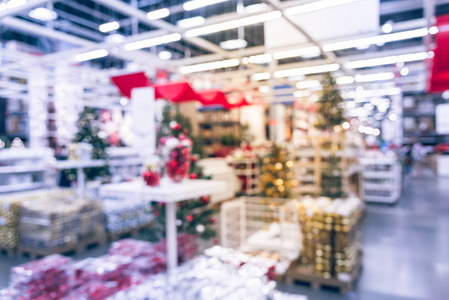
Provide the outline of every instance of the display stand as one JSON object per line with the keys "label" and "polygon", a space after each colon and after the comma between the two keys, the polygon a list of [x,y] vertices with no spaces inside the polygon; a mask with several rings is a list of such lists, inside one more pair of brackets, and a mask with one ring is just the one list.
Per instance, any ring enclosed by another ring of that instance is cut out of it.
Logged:
{"label": "display stand", "polygon": [[401,194],[402,176],[401,167],[395,154],[385,155],[379,153],[375,153],[369,157],[364,157],[360,159],[362,167],[361,188],[361,198],[369,202],[396,203]]}
{"label": "display stand", "polygon": [[295,149],[295,174],[299,183],[298,185],[297,192],[302,195],[320,195],[321,191],[321,186],[323,171],[329,164],[329,158],[333,155],[339,159],[338,165],[343,182],[342,184],[344,192],[358,195],[359,189],[357,181],[352,180],[353,177],[358,175],[361,169],[358,162],[359,150],[354,143],[350,144],[344,136],[338,137],[335,142],[336,149],[332,150],[330,145],[332,141],[331,137],[313,136],[303,137],[303,143]]}
{"label": "display stand", "polygon": [[47,186],[52,185],[50,173],[47,167],[49,162],[53,159],[54,153],[52,149],[48,148],[38,148],[36,149],[5,149],[0,151],[0,193],[15,192],[43,188]]}
{"label": "display stand", "polygon": [[174,183],[166,177],[161,182],[160,186],[156,187],[151,187],[147,186],[140,180],[129,182],[115,184],[111,184],[101,187],[101,195],[112,197],[119,195],[133,195],[142,201],[152,202],[158,202],[165,203],[166,214],[167,256],[168,270],[173,271],[177,265],[177,240],[176,217],[176,203],[178,202],[210,195],[219,192],[223,192],[226,188],[226,183],[221,181],[209,180],[185,180],[180,183]]}

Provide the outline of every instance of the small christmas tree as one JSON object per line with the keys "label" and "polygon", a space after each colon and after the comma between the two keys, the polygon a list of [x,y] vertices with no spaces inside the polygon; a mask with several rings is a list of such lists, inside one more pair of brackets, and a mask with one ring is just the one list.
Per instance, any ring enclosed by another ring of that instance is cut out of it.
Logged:
{"label": "small christmas tree", "polygon": [[322,82],[323,89],[322,93],[321,98],[318,102],[317,116],[317,120],[315,126],[317,129],[324,130],[333,131],[335,126],[340,125],[345,121],[343,109],[342,105],[343,99],[338,89],[337,83],[330,73],[327,73],[324,78]]}
{"label": "small christmas tree", "polygon": [[321,196],[329,197],[333,199],[340,198],[344,196],[343,188],[342,175],[342,171],[339,165],[340,159],[334,155],[329,156],[329,161],[327,167],[323,168],[321,175]]}
{"label": "small christmas tree", "polygon": [[[90,144],[93,146],[92,159],[107,159],[106,149],[109,145],[108,141],[105,138],[101,137],[100,122],[100,118],[97,109],[93,108],[85,107],[77,122],[78,132],[73,140],[74,143],[79,143],[81,142]],[[106,177],[110,175],[109,165],[92,168],[85,168],[84,171],[87,180],[93,180],[99,177]],[[73,170],[65,170],[69,180],[76,180],[76,172]]]}
{"label": "small christmas tree", "polygon": [[288,151],[280,146],[274,145],[269,155],[263,158],[262,163],[260,182],[261,182],[261,193],[263,197],[282,198],[290,198],[294,197],[292,189],[296,187],[298,183],[294,178],[293,167],[293,161],[289,159]]}

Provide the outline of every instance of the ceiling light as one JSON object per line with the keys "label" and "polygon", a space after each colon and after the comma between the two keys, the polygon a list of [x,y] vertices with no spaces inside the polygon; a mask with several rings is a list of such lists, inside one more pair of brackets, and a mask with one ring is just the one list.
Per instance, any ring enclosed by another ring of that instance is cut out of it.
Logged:
{"label": "ceiling light", "polygon": [[238,66],[241,62],[237,59],[230,59],[226,60],[218,61],[206,63],[182,67],[181,66],[180,71],[182,74],[186,74],[205,71],[231,67]]}
{"label": "ceiling light", "polygon": [[387,80],[391,80],[395,78],[395,74],[392,72],[385,72],[383,73],[369,74],[365,75],[361,75],[359,74],[355,76],[355,81],[360,83],[364,82],[383,81]]}
{"label": "ceiling light", "polygon": [[428,56],[427,52],[420,52],[418,53],[406,54],[402,55],[392,56],[377,58],[363,60],[348,62],[345,65],[347,68],[352,69],[370,67],[385,65],[389,65],[398,63],[403,62],[407,62],[425,60]]}
{"label": "ceiling light", "polygon": [[7,2],[0,3],[0,11],[3,11],[7,9],[10,9],[24,5],[28,1],[24,0],[11,0]]}
{"label": "ceiling light", "polygon": [[167,17],[170,15],[170,10],[166,8],[161,8],[163,9],[160,9],[148,12],[146,16],[148,20],[155,20]]}
{"label": "ceiling light", "polygon": [[178,33],[172,33],[174,34],[170,34],[162,36],[143,40],[129,43],[124,45],[124,50],[129,51],[141,49],[169,43],[181,40],[181,35]]}
{"label": "ceiling light", "polygon": [[336,79],[336,83],[339,85],[351,84],[354,83],[354,77],[352,76],[341,76]]}
{"label": "ceiling light", "polygon": [[284,51],[274,52],[273,57],[277,60],[288,58],[304,56],[311,56],[309,55],[315,56],[319,56],[321,53],[320,48],[316,46],[311,46],[313,47],[309,47],[298,49],[296,49]]}
{"label": "ceiling light", "polygon": [[393,30],[393,22],[391,21],[389,21],[385,23],[382,27],[382,31],[387,34],[392,32]]}
{"label": "ceiling light", "polygon": [[329,72],[336,71],[340,69],[340,68],[339,64],[333,63],[335,64],[330,64],[322,65],[307,67],[291,69],[281,70],[274,72],[274,77],[279,78],[301,75],[315,74]]}
{"label": "ceiling light", "polygon": [[257,73],[252,76],[252,77],[254,81],[258,81],[267,80],[271,78],[271,74],[268,72],[265,72],[261,73]]}
{"label": "ceiling light", "polygon": [[38,7],[40,8],[36,8],[30,11],[28,14],[31,18],[36,19],[42,21],[49,21],[54,20],[58,17],[57,13],[51,10],[44,7]]}
{"label": "ceiling light", "polygon": [[235,40],[230,40],[224,41],[219,44],[222,49],[228,50],[232,50],[244,48],[248,45],[247,44],[246,40],[240,39],[233,39]]}
{"label": "ceiling light", "polygon": [[115,33],[116,34],[112,34],[105,37],[105,41],[109,43],[119,43],[123,42],[126,38],[123,35]]}
{"label": "ceiling light", "polygon": [[200,16],[195,16],[197,17],[188,18],[177,21],[177,26],[183,28],[189,28],[199,26],[205,23],[206,19],[204,17]]}
{"label": "ceiling light", "polygon": [[429,33],[433,35],[437,34],[439,31],[439,30],[437,26],[433,26],[429,28]]}
{"label": "ceiling light", "polygon": [[294,97],[298,98],[309,97],[311,95],[311,91],[307,90],[302,90],[304,91],[295,91],[294,93]]}
{"label": "ceiling light", "polygon": [[340,42],[325,44],[323,47],[324,51],[328,51],[327,52],[360,47],[371,45],[403,40],[427,36],[428,32],[427,27],[418,29],[388,34],[352,40]]}
{"label": "ceiling light", "polygon": [[125,99],[124,97],[120,99],[120,104],[123,106],[127,105],[128,101],[126,97]]}
{"label": "ceiling light", "polygon": [[364,90],[354,91],[342,93],[342,97],[345,98],[353,99],[358,98],[365,98],[374,97],[387,96],[398,95],[402,93],[402,90],[399,88],[388,88],[390,89],[370,90]]}
{"label": "ceiling light", "polygon": [[317,1],[301,5],[288,8],[285,11],[286,15],[291,16],[304,13],[320,10],[327,8],[333,7],[353,2],[360,0],[320,0],[322,1]]}
{"label": "ceiling light", "polygon": [[428,58],[431,59],[435,56],[435,55],[434,51],[429,51],[428,54]]}
{"label": "ceiling light", "polygon": [[274,11],[270,12],[252,16],[238,19],[205,26],[185,31],[185,35],[188,37],[192,37],[204,35],[224,31],[241,27],[246,26],[262,23],[268,21],[277,19],[283,16],[280,11]]}
{"label": "ceiling light", "polygon": [[409,73],[409,69],[405,67],[400,70],[400,74],[403,76],[407,76]]}
{"label": "ceiling light", "polygon": [[305,89],[312,88],[316,88],[321,86],[321,84],[319,80],[308,80],[306,81],[301,81],[296,84],[296,87],[299,89]]}
{"label": "ceiling light", "polygon": [[173,56],[171,52],[169,51],[160,51],[158,55],[161,60],[170,60],[172,57]]}
{"label": "ceiling light", "polygon": [[195,0],[191,1],[185,2],[183,6],[184,10],[189,11],[197,9],[203,7],[219,3],[224,2],[229,0]]}
{"label": "ceiling light", "polygon": [[76,60],[80,62],[91,60],[104,57],[108,55],[109,54],[108,50],[104,49],[99,49],[97,50],[92,51],[84,53],[83,53],[76,55]]}
{"label": "ceiling light", "polygon": [[268,86],[260,86],[258,89],[260,93],[268,93],[270,91],[270,87]]}
{"label": "ceiling light", "polygon": [[267,7],[268,6],[264,3],[258,3],[260,4],[255,4],[247,6],[244,7],[244,13],[256,13],[265,10]]}
{"label": "ceiling light", "polygon": [[99,26],[99,30],[104,33],[119,29],[120,28],[120,24],[116,21],[112,21],[112,22],[105,23]]}
{"label": "ceiling light", "polygon": [[263,54],[259,55],[251,56],[249,58],[249,63],[258,64],[264,64],[269,63],[272,61],[272,57],[271,54]]}
{"label": "ceiling light", "polygon": [[390,113],[388,117],[390,121],[394,122],[395,121],[399,118],[398,117],[395,113]]}

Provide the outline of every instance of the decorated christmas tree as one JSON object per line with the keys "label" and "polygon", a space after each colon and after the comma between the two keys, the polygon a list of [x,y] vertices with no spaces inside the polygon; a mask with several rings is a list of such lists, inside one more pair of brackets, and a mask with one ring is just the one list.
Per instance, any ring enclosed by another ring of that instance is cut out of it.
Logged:
{"label": "decorated christmas tree", "polygon": [[317,113],[317,119],[315,125],[316,129],[325,130],[332,132],[335,126],[341,125],[345,121],[344,116],[342,104],[343,100],[335,80],[330,73],[327,73],[322,81],[323,88],[321,97],[317,104],[318,104]]}
{"label": "decorated christmas tree", "polygon": [[280,146],[274,145],[271,150],[270,154],[263,158],[262,162],[260,182],[261,182],[261,194],[263,197],[282,198],[290,198],[294,197],[292,189],[296,187],[298,183],[294,178],[293,167],[293,162],[289,157],[288,151]]}
{"label": "decorated christmas tree", "polygon": [[[210,206],[209,197],[202,197],[198,199],[193,199],[177,203],[177,227],[178,233],[184,233],[195,234],[204,239],[210,239],[216,237],[216,231],[213,226],[216,222],[215,215],[216,211]],[[191,128],[190,120],[179,114],[172,117],[170,106],[166,105],[163,114],[163,119],[159,126],[158,135],[159,140],[164,137],[171,136],[178,137],[183,134],[190,138]],[[157,221],[156,230],[153,230],[153,239],[156,240],[165,236],[165,205],[162,203],[153,203],[153,211]],[[200,156],[197,154],[191,156],[190,161],[189,179],[211,179],[204,176],[200,167],[196,163]],[[195,147],[195,140],[192,145]]]}
{"label": "decorated christmas tree", "polygon": [[[77,122],[78,132],[72,142],[75,143],[86,143],[92,145],[93,148],[92,153],[92,159],[107,159],[106,147],[110,146],[106,138],[101,137],[101,131],[100,127],[101,121],[98,111],[94,108],[85,107],[83,112],[81,113]],[[87,180],[93,180],[100,177],[106,177],[110,175],[109,167],[106,164],[105,166],[90,168],[85,168],[84,170]],[[65,170],[69,180],[76,180],[76,172],[73,170]]]}

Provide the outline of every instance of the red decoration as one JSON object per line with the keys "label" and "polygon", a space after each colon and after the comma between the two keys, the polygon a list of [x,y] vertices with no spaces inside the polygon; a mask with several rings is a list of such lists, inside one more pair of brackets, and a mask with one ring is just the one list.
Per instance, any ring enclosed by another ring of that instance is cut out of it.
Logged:
{"label": "red decoration", "polygon": [[140,72],[138,73],[128,74],[124,75],[116,76],[111,77],[112,82],[116,85],[122,94],[126,97],[130,99],[131,97],[131,92],[133,88],[144,87],[152,85],[150,81],[147,77],[144,72]]}
{"label": "red decoration", "polygon": [[173,102],[197,101],[202,101],[202,99],[193,89],[188,82],[173,82],[175,83],[158,84],[154,86],[155,90],[155,95],[156,99],[167,99]]}
{"label": "red decoration", "polygon": [[216,224],[216,220],[213,216],[210,220],[211,224]]}
{"label": "red decoration", "polygon": [[445,15],[437,17],[436,25],[440,31],[436,35],[435,41],[436,47],[434,50],[434,56],[431,63],[431,73],[429,85],[429,92],[442,92],[449,89],[449,56],[446,54],[449,53],[449,15]]}
{"label": "red decoration", "polygon": [[166,165],[168,178],[169,177],[175,182],[180,182],[187,177],[189,169],[190,163],[189,156],[190,158],[190,148],[181,144],[180,144],[170,152],[170,159]]}
{"label": "red decoration", "polygon": [[209,201],[209,197],[205,196],[203,196],[202,198],[201,196],[201,201],[205,204],[207,204]]}
{"label": "red decoration", "polygon": [[197,175],[194,173],[193,173],[189,175],[189,178],[192,179],[197,179]]}
{"label": "red decoration", "polygon": [[186,219],[188,222],[192,222],[194,218],[193,217],[192,215],[188,215],[186,218]]}
{"label": "red decoration", "polygon": [[148,170],[143,174],[143,178],[145,182],[148,186],[158,186],[160,181],[161,175],[161,173],[157,171],[154,171]]}

